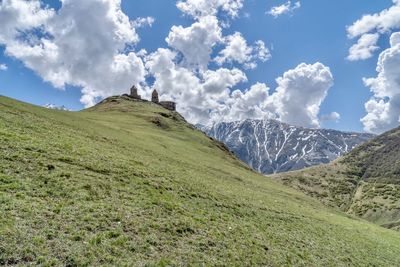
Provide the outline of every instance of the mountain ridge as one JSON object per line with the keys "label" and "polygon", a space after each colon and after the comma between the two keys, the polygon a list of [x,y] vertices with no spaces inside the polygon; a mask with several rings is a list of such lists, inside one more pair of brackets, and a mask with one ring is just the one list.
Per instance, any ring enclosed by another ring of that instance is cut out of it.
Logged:
{"label": "mountain ridge", "polygon": [[347,132],[328,129],[313,129],[295,126],[280,122],[276,120],[260,120],[247,119],[242,121],[217,123],[209,127],[198,125],[198,128],[205,132],[212,137],[224,143],[242,160],[247,163],[254,169],[261,173],[267,174],[290,171],[321,164],[325,164],[348,152],[359,144],[373,137],[374,135],[365,133]]}
{"label": "mountain ridge", "polygon": [[318,166],[298,171],[270,176],[279,180],[316,198],[329,205],[338,207],[350,214],[358,216],[389,228],[400,230],[400,126],[380,135],[361,145],[342,157],[325,166]]}

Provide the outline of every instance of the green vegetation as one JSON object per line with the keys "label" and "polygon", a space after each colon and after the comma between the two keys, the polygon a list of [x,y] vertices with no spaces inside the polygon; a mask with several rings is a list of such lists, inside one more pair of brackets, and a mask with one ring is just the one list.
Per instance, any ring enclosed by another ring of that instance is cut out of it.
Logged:
{"label": "green vegetation", "polygon": [[399,233],[344,214],[277,182],[251,171],[226,150],[224,146],[191,127],[178,115],[151,103],[137,102],[120,97],[111,98],[95,107],[81,112],[70,112],[49,110],[0,97],[0,265],[125,266],[172,266],[176,265],[235,266],[261,265],[266,266],[400,266],[400,237]]}
{"label": "green vegetation", "polygon": [[311,168],[299,171],[276,175],[271,177],[281,181],[314,197],[331,206],[338,207],[349,214],[356,215],[385,227],[400,230],[400,127],[379,136],[372,140],[358,147],[347,155],[330,164]]}

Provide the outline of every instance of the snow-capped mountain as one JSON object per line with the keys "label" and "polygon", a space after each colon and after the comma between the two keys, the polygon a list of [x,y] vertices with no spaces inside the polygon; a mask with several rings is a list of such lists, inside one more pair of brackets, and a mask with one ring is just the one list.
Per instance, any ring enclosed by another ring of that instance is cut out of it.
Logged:
{"label": "snow-capped mountain", "polygon": [[44,105],[43,106],[43,107],[51,109],[66,111],[69,111],[69,109],[63,105],[62,106],[58,106],[54,104],[48,103]]}
{"label": "snow-capped mountain", "polygon": [[250,165],[253,169],[262,173],[266,174],[296,170],[315,165],[327,163],[348,152],[358,145],[374,137],[373,134],[345,132],[325,129],[311,129],[293,126],[274,120],[248,120],[227,123],[223,122],[215,124],[211,127],[207,127],[198,125],[200,129],[210,136],[224,143],[242,160]]}

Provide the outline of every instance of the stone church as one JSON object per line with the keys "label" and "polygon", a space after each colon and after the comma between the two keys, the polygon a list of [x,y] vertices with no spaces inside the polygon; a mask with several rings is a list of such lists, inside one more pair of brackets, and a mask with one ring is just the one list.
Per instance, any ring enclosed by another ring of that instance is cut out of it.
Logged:
{"label": "stone church", "polygon": [[[176,111],[176,103],[172,101],[159,101],[159,97],[158,92],[154,89],[152,93],[151,102],[152,102],[161,106],[167,109],[172,111]],[[135,85],[130,89],[130,93],[129,97],[134,98],[132,99],[142,100],[140,95],[138,94],[138,90],[136,86]]]}

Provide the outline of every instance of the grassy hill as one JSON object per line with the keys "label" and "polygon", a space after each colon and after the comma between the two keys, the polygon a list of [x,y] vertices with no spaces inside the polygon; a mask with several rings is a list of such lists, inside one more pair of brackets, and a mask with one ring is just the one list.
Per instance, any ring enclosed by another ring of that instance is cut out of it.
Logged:
{"label": "grassy hill", "polygon": [[329,205],[339,207],[344,211],[350,214],[356,215],[386,227],[400,230],[400,128],[396,128],[379,136],[355,149],[347,155],[330,164],[306,169],[301,171],[272,176],[273,178],[281,180],[286,184],[301,190],[306,193],[319,199]]}
{"label": "grassy hill", "polygon": [[43,265],[86,266],[90,265],[145,266],[201,265],[210,266],[350,266],[400,266],[400,234],[325,206],[312,198],[252,171],[240,162],[219,143],[210,139],[186,123],[180,115],[147,102],[137,102],[121,97],[110,98],[93,108],[79,112],[71,112],[50,110],[0,97],[0,265]]}

